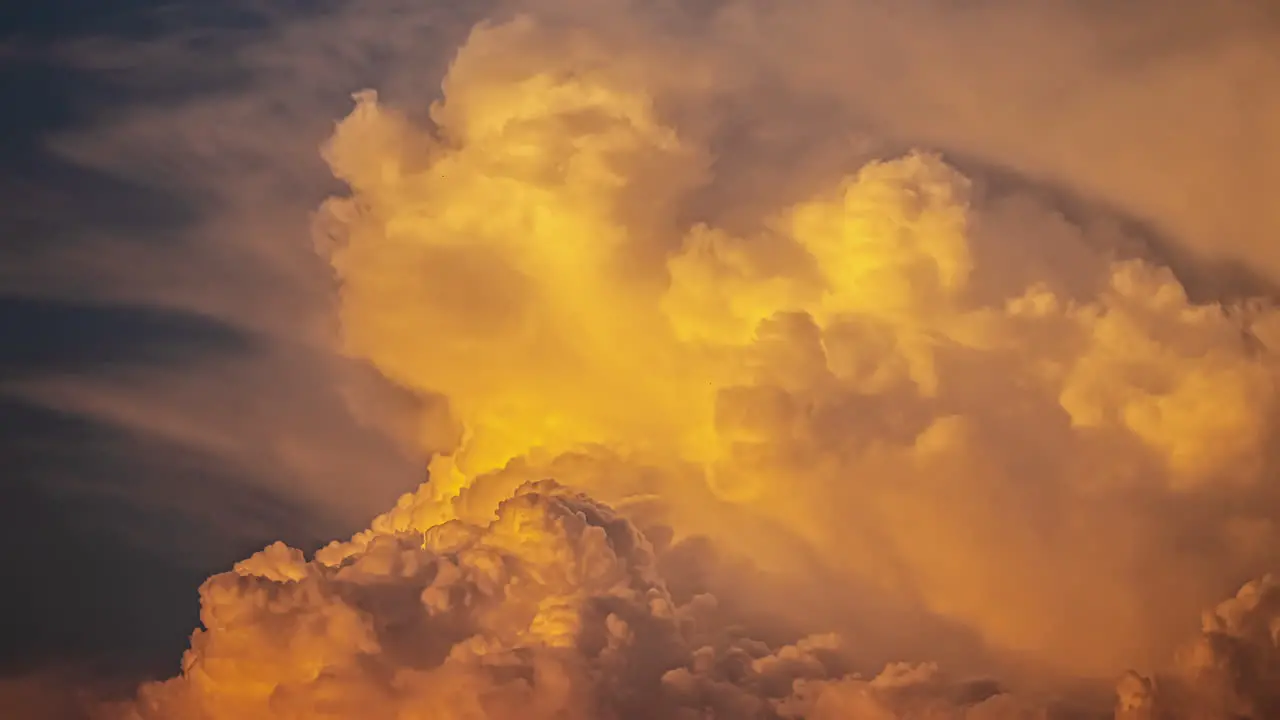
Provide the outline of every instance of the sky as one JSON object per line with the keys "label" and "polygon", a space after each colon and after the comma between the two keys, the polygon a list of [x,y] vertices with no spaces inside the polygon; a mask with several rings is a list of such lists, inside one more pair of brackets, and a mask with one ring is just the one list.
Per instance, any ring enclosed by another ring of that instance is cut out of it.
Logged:
{"label": "sky", "polygon": [[[311,531],[296,502],[261,488],[241,467],[87,414],[58,409],[6,391],[0,405],[5,473],[0,511],[6,547],[39,549],[15,554],[7,577],[29,591],[5,593],[0,663],[8,675],[52,665],[92,665],[97,671],[135,676],[171,671],[197,615],[196,585],[211,572],[275,538],[281,530],[305,542]],[[147,188],[69,162],[48,148],[50,134],[82,125],[123,100],[90,73],[71,67],[57,56],[60,43],[101,35],[140,37],[154,27],[159,4],[58,2],[7,7],[0,16],[0,76],[13,101],[4,115],[0,157],[0,183],[7,197],[2,215],[4,274],[12,280],[30,269],[30,258],[54,248],[74,247],[95,230],[142,237],[161,244],[191,219],[184,200],[153,187]],[[187,312],[99,300],[84,293],[32,293],[8,281],[0,295],[0,330],[7,339],[0,353],[0,374],[8,388],[57,376],[94,376],[120,367],[180,369],[204,357],[240,357],[254,352],[252,339],[228,324]]]}
{"label": "sky", "polygon": [[[326,127],[342,115],[358,82],[346,77],[301,84],[309,128],[294,145],[295,159],[235,158],[225,170],[258,177],[310,178],[269,201],[285,208],[276,219],[253,208],[256,251],[216,227],[229,176],[198,177],[209,160],[198,137],[166,137],[140,152],[112,134],[114,120],[157,117],[170,132],[181,128],[167,113],[256,91],[260,68],[238,68],[237,49],[276,42],[286,23],[309,15],[296,5],[125,2],[109,4],[59,0],[0,11],[0,78],[15,100],[4,114],[0,156],[0,186],[7,197],[0,215],[0,329],[9,340],[0,351],[0,411],[5,472],[0,527],[9,546],[37,548],[10,563],[10,578],[30,591],[5,594],[0,664],[8,674],[56,670],[136,680],[172,674],[198,620],[200,581],[279,538],[309,548],[351,533],[424,476],[426,462],[350,407],[366,385],[385,417],[407,413],[414,404],[367,370],[335,369],[330,348],[319,349],[308,331],[279,331],[301,312],[323,324],[328,309],[315,299],[325,275],[308,266],[307,215],[331,185],[317,152]],[[271,223],[283,226],[293,245],[283,258],[261,258],[261,235]],[[254,145],[253,121],[236,120],[235,132]],[[281,130],[287,118],[274,116],[268,126]],[[309,13],[325,15],[326,7],[308,3]]]}
{"label": "sky", "polygon": [[[706,587],[744,613],[859,637],[863,661],[927,660],[1016,676],[1099,680],[1133,665],[1154,673],[1210,608],[1275,565],[1280,493],[1274,485],[1276,298],[1280,274],[1280,14],[1267,2],[941,2],[840,2],[504,0],[476,3],[357,0],[310,3],[81,3],[61,0],[0,13],[0,71],[11,99],[0,136],[0,455],[5,461],[0,531],[12,553],[0,669],[13,676],[53,669],[130,681],[174,676],[200,612],[251,600],[221,586],[301,577],[329,589],[342,562],[380,566],[378,536],[458,521],[501,544],[503,526],[483,524],[499,498],[564,532],[559,513],[610,516],[595,504],[617,504],[635,528],[675,538],[654,563],[680,578],[698,541],[778,575],[766,581],[727,561]],[[215,713],[244,710],[179,682],[155,697]],[[372,530],[308,564],[267,546],[277,541],[308,553],[371,525]],[[550,475],[593,496],[585,501],[519,483]],[[615,548],[617,562],[642,575],[650,561]],[[238,658],[215,637],[197,656]],[[367,637],[330,651],[337,666]],[[277,669],[287,678],[297,659],[281,650]],[[272,637],[269,617],[243,631]]]}

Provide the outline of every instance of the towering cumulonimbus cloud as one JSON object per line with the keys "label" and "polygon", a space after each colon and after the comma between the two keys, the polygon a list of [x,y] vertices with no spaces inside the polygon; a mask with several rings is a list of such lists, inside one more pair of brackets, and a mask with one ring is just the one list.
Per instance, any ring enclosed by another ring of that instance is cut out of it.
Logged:
{"label": "towering cumulonimbus cloud", "polygon": [[[145,689],[129,712],[140,718],[990,718],[1052,717],[1044,678],[1107,682],[1122,674],[1115,717],[1262,718],[1275,711],[1275,582],[1255,581],[1207,618],[1203,638],[1178,655],[1201,609],[1280,562],[1274,456],[1280,312],[1264,301],[1224,303],[1194,299],[1172,269],[1108,245],[1034,196],[1002,195],[936,152],[849,152],[859,162],[816,179],[769,167],[749,169],[750,183],[719,164],[707,130],[686,112],[712,70],[707,56],[680,46],[657,58],[575,26],[527,15],[478,27],[458,55],[426,120],[362,92],[322,152],[350,193],[327,201],[316,217],[316,241],[336,272],[345,351],[436,402],[418,424],[421,447],[431,451],[430,479],[349,541],[331,544],[310,560],[277,544],[203,586],[203,617],[180,677]],[[700,592],[677,598],[661,566],[699,538],[747,569],[708,576]],[[779,620],[759,641],[730,624],[764,614]],[[893,664],[868,681],[855,669],[889,659],[926,664]],[[1008,671],[1009,687],[966,679],[990,671]],[[759,181],[751,208],[723,201]],[[913,638],[949,657],[893,642]]]}
{"label": "towering cumulonimbus cloud", "polygon": [[[669,125],[636,62],[580,33],[524,19],[479,29],[455,62],[429,132],[364,95],[324,152],[353,194],[328,202],[320,218],[341,285],[341,314],[348,352],[367,359],[400,384],[447,397],[460,444],[433,460],[429,497],[444,498],[513,462],[599,447],[658,469],[645,489],[665,497],[678,530],[716,533],[718,505],[692,500],[705,485],[728,506],[751,509],[817,548],[828,567],[978,630],[986,642],[1074,670],[1115,672],[1114,663],[1150,661],[1168,652],[1173,629],[1215,600],[1206,588],[1231,586],[1272,560],[1270,501],[1242,507],[1240,497],[1272,498],[1266,476],[1275,400],[1277,314],[1265,305],[1196,304],[1168,269],[1098,250],[1061,278],[1049,267],[985,268],[988,258],[1034,252],[1038,227],[985,202],[969,178],[937,156],[920,153],[874,160],[808,198],[783,204],[743,231],[684,216],[696,209],[671,196],[708,183],[707,151]],[[1201,539],[1179,538],[1193,512]],[[564,482],[606,493],[586,479],[559,477]],[[1169,543],[1187,543],[1187,551],[1171,558]]]}

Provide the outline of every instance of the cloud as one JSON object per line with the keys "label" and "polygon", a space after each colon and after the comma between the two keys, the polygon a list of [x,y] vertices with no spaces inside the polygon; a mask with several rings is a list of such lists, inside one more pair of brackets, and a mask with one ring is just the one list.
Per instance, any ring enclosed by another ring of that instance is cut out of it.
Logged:
{"label": "cloud", "polygon": [[[337,716],[368,703],[398,703],[450,682],[496,704],[469,710],[501,717],[519,707],[592,716],[601,697],[625,703],[614,668],[582,644],[631,641],[607,616],[565,631],[599,587],[573,600],[532,561],[546,595],[499,602],[476,575],[471,637],[518,656],[512,681],[471,656],[422,668],[391,658],[369,622],[381,614],[345,600],[340,557],[441,566],[432,533],[498,534],[532,495],[524,483],[551,476],[636,520],[665,525],[679,546],[696,536],[763,575],[721,573],[713,595],[806,632],[840,631],[858,664],[937,660],[939,671],[892,669],[872,682],[811,668],[809,644],[750,656],[787,672],[778,693],[763,678],[696,677],[697,647],[662,658],[670,701],[733,713],[912,716],[943,702],[981,718],[1044,704],[1015,692],[961,702],[946,674],[997,671],[1026,687],[1067,679],[1105,682],[1132,666],[1124,697],[1145,697],[1202,608],[1274,565],[1278,499],[1273,486],[1278,322],[1273,299],[1280,221],[1265,196],[1277,144],[1274,20],[1258,3],[1227,3],[1208,16],[1140,2],[1122,9],[1062,3],[755,4],[531,1],[465,11],[387,2],[356,3],[228,36],[218,91],[122,114],[57,146],[70,159],[198,196],[201,220],[165,249],[136,243],[83,265],[96,293],[226,317],[273,348],[245,364],[171,377],[127,377],[115,393],[68,383],[39,385],[38,396],[200,443],[292,478],[292,490],[355,514],[408,481],[405,463],[430,456],[431,479],[361,533],[309,563],[280,547],[205,586],[205,628],[186,673],[141,701],[244,715],[305,706],[331,687]],[[526,542],[583,566],[574,536],[537,505]],[[403,611],[418,620],[448,609],[408,599]],[[301,617],[334,629],[334,644],[305,633]],[[374,682],[363,661],[395,668]],[[273,633],[301,629],[294,650]]]}
{"label": "cloud", "polygon": [[1264,160],[1277,154],[1279,98],[1273,90],[1280,64],[1274,41],[1280,26],[1272,8],[1261,2],[1230,2],[1209,8],[1193,3],[1129,3],[1123,6],[1058,2],[1036,4],[908,2],[884,8],[863,4],[813,3],[803,12],[738,4],[725,33],[762,54],[760,65],[787,78],[788,84],[860,114],[881,133],[906,143],[924,143],[1055,184],[1147,223],[1191,251],[1213,259],[1241,262],[1274,282],[1278,267],[1272,241],[1280,226],[1265,189],[1275,183],[1273,164]]}
{"label": "cloud", "polygon": [[[582,27],[618,51],[614,64],[650,92],[715,167],[687,168],[690,193],[662,187],[684,216],[722,215],[725,224],[746,223],[801,198],[887,148],[925,147],[1013,173],[1018,182],[1040,183],[1146,224],[1171,247],[1230,260],[1265,278],[1275,270],[1268,240],[1278,229],[1265,198],[1268,149],[1274,144],[1270,38],[1276,24],[1259,3],[1235,2],[1206,13],[1141,3],[1124,10],[1054,3],[1033,9],[993,2],[944,7],[928,2],[901,3],[892,10],[819,2],[785,13],[753,3],[707,3],[695,9],[662,4],[531,2],[490,9],[379,0],[304,13],[237,11],[220,25],[180,14],[154,42],[85,41],[64,45],[61,56],[118,89],[120,99],[91,124],[59,135],[53,145],[61,156],[85,167],[175,194],[194,207],[195,221],[182,228],[122,236],[107,226],[83,229],[75,245],[49,247],[23,266],[23,291],[97,296],[197,310],[280,340],[325,349],[330,286],[305,234],[304,221],[329,186],[316,151],[352,91],[370,86],[417,118],[436,98],[445,63],[475,20],[524,8],[568,27]],[[1221,289],[1217,274],[1185,261],[1177,266],[1195,295],[1203,284]],[[681,234],[653,227],[653,243],[636,244],[652,263]],[[715,172],[715,182],[698,184],[697,172]],[[338,436],[351,421],[335,417]]]}
{"label": "cloud", "polygon": [[[301,552],[277,542],[201,586],[203,628],[194,634],[179,677],[145,686],[134,704],[102,705],[98,717],[138,719],[179,717],[246,718],[405,716],[500,718],[512,717],[845,718],[1004,720],[1055,716],[1103,717],[1102,707],[1036,692],[1012,693],[991,680],[950,678],[933,663],[892,663],[868,679],[847,670],[849,650],[835,634],[810,635],[784,644],[751,637],[711,593],[677,599],[660,572],[677,548],[653,545],[634,525],[605,506],[550,481],[522,484],[480,525],[456,518],[413,533],[385,526],[328,548],[309,563]],[[1154,717],[1267,717],[1274,709],[1274,582],[1268,575],[1206,615],[1204,638],[1188,645],[1176,675],[1154,681],[1131,672],[1118,683],[1115,717],[1127,720]]]}
{"label": "cloud", "polygon": [[[664,54],[650,66],[581,29],[525,18],[478,29],[453,65],[429,131],[365,94],[325,148],[326,158],[353,193],[327,202],[319,224],[340,283],[345,348],[405,386],[443,394],[465,432],[456,451],[433,459],[429,497],[446,497],[525,456],[551,458],[592,444],[651,463],[674,479],[648,489],[669,500],[676,526],[714,533],[718,503],[683,495],[684,467],[699,468],[719,503],[749,507],[817,547],[827,567],[974,629],[997,651],[1030,655],[1061,670],[1105,674],[1121,663],[1155,663],[1172,649],[1178,627],[1221,591],[1276,560],[1257,541],[1273,531],[1274,496],[1265,481],[1275,404],[1275,366],[1268,338],[1277,316],[1265,305],[1221,305],[1193,300],[1176,274],[1061,218],[1044,199],[999,200],[940,157],[916,152],[871,162],[797,201],[793,178],[778,176],[780,203],[745,234],[708,219],[684,224],[680,199],[722,181],[708,166],[709,147],[661,120],[666,91],[681,95],[685,77],[665,85]],[[609,498],[610,480],[557,478]],[[1035,239],[1041,231],[1072,249]],[[1253,511],[1234,504],[1254,497]]]}
{"label": "cloud", "polygon": [[359,546],[307,563],[299,552],[277,543],[203,586],[204,631],[196,633],[181,678],[144,688],[133,717],[282,717],[428,714],[433,717],[840,717],[851,706],[888,718],[929,708],[979,713],[1017,704],[992,686],[948,684],[931,666],[892,666],[872,680],[828,680],[839,663],[840,646],[834,636],[812,636],[778,647],[717,628],[716,598],[705,594],[678,605],[657,573],[653,547],[631,524],[603,506],[550,482],[522,485],[484,526],[456,520],[432,527],[424,534],[375,534]]}

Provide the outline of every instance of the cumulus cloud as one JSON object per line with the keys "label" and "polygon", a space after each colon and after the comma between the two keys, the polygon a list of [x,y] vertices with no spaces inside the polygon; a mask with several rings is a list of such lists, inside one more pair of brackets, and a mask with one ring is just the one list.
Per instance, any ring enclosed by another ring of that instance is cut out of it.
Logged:
{"label": "cumulus cloud", "polygon": [[[709,214],[690,222],[679,199],[721,180],[707,164],[710,149],[663,115],[665,92],[684,93],[635,70],[642,63],[580,29],[524,17],[477,29],[452,67],[428,129],[365,94],[325,148],[326,158],[353,192],[325,203],[317,224],[339,279],[345,347],[404,386],[445,396],[461,433],[457,447],[434,457],[427,500],[446,498],[517,460],[601,447],[659,468],[648,490],[666,499],[678,529],[716,534],[717,504],[746,508],[819,548],[826,566],[976,630],[989,645],[1074,672],[1113,672],[1117,663],[1152,663],[1172,649],[1176,628],[1233,583],[1273,562],[1274,491],[1266,480],[1275,409],[1274,311],[1265,303],[1196,302],[1170,269],[1064,232],[1049,207],[1002,204],[940,156],[917,151],[875,159],[804,198],[783,202],[743,232]],[[1034,250],[1039,225],[1076,247],[1076,263],[1062,274]],[[560,480],[610,496],[609,479],[561,476]],[[985,268],[1001,243],[1030,261]],[[713,502],[689,493],[691,482],[711,487]]]}
{"label": "cumulus cloud", "polygon": [[[784,644],[755,638],[708,593],[679,599],[662,576],[662,557],[674,549],[653,544],[630,522],[608,507],[549,480],[522,484],[481,524],[455,518],[414,532],[383,525],[345,544],[333,544],[310,562],[298,551],[277,542],[201,587],[203,629],[195,631],[179,677],[143,687],[134,703],[101,704],[94,716],[122,720],[186,718],[442,717],[451,718],[795,718],[843,720],[847,718],[994,720],[1105,716],[1099,706],[1039,693],[1013,693],[992,680],[951,678],[932,663],[892,663],[868,678],[847,671],[850,651],[835,634],[809,635]],[[1204,637],[1186,646],[1174,674],[1155,680],[1130,672],[1116,686],[1115,718],[1266,718],[1275,712],[1276,582],[1268,575],[1205,616]]]}
{"label": "cumulus cloud", "polygon": [[931,709],[985,717],[1017,702],[990,685],[947,684],[932,666],[892,666],[870,681],[838,676],[840,644],[833,636],[811,636],[777,647],[722,627],[713,596],[701,595],[679,605],[657,572],[654,548],[627,520],[588,498],[548,481],[521,485],[483,526],[454,519],[418,533],[377,532],[356,550],[328,553],[312,562],[281,544],[273,545],[202,587],[204,630],[196,632],[180,678],[145,688],[127,718],[445,717],[449,718],[846,717],[855,710],[869,717],[914,717]]}
{"label": "cumulus cloud", "polygon": [[[238,184],[236,157],[214,152],[193,185],[229,209],[210,235],[289,226],[301,213],[263,211],[264,196],[315,212],[311,237],[331,279],[261,232],[238,235],[217,251],[264,264],[292,282],[233,298],[152,287],[152,300],[187,303],[324,346],[328,280],[337,281],[335,344],[410,399],[396,415],[367,388],[375,425],[430,460],[430,479],[349,541],[326,547],[313,560],[277,545],[203,587],[204,616],[180,678],[145,689],[133,711],[144,717],[402,716],[743,717],[1044,717],[1053,705],[1040,689],[1123,677],[1116,713],[1268,713],[1271,658],[1250,614],[1271,585],[1250,585],[1181,664],[1171,662],[1201,609],[1277,564],[1274,435],[1280,315],[1269,296],[1280,271],[1272,240],[1280,224],[1265,196],[1277,136],[1273,21],[1256,3],[1226,3],[1214,18],[1067,4],[813,3],[800,11],[747,2],[678,5],[529,0],[485,12],[437,84],[438,50],[418,47],[414,31],[470,26],[394,3],[359,3],[288,26],[238,56],[288,108],[262,128],[212,142],[278,161],[310,185],[293,195],[284,173]],[[183,106],[174,119],[126,118],[111,130],[115,150],[173,129],[209,131],[211,117],[257,118],[260,107],[241,98]],[[324,183],[305,171],[329,107],[286,82],[315,74],[355,95],[355,107],[324,142],[321,156],[344,189],[320,203]],[[657,568],[702,542],[727,559],[725,568],[665,568],[710,592],[678,598]],[[354,49],[396,24],[380,62],[284,51],[329,46],[351,19]],[[698,614],[775,618],[786,637],[747,641]],[[281,287],[302,288],[298,307],[254,312]],[[102,138],[74,147],[76,157],[101,163]],[[1009,678],[1010,690],[965,679],[989,671]],[[862,679],[856,668],[920,661]],[[318,497],[348,497],[313,483]]]}
{"label": "cumulus cloud", "polygon": [[1139,719],[1163,717],[1226,718],[1232,717],[1261,718],[1274,716],[1280,709],[1277,680],[1280,676],[1280,584],[1269,573],[1244,585],[1234,597],[1224,601],[1203,615],[1201,636],[1180,649],[1175,667],[1164,677],[1144,677],[1130,672],[1118,685],[1118,719]]}
{"label": "cumulus cloud", "polygon": [[1065,187],[1128,212],[1211,259],[1245,262],[1274,280],[1277,267],[1272,240],[1280,226],[1265,189],[1276,182],[1271,158],[1279,152],[1276,130],[1280,101],[1273,88],[1280,67],[1274,41],[1279,28],[1273,6],[1258,2],[1227,2],[1209,7],[1195,2],[1077,3],[941,3],[924,1],[884,7],[860,3],[814,3],[803,13],[746,4],[731,32],[773,52],[764,63],[798,83],[856,109],[883,131],[908,142],[927,142]]}

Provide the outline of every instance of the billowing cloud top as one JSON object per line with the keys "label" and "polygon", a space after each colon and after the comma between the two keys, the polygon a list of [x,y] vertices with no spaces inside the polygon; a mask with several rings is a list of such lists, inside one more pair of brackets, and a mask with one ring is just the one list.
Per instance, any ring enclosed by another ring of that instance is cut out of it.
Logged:
{"label": "billowing cloud top", "polygon": [[[1072,223],[1036,197],[1002,194],[937,153],[849,150],[839,173],[721,164],[706,127],[685,114],[718,59],[677,47],[656,60],[611,37],[525,16],[477,28],[457,57],[427,118],[386,106],[366,91],[323,149],[326,161],[351,192],[327,201],[315,219],[316,240],[338,277],[344,349],[432,402],[416,426],[432,479],[351,540],[324,548],[313,561],[278,544],[204,585],[202,622],[179,678],[145,689],[133,711],[144,718],[1047,717],[1051,703],[1039,694],[947,680],[942,671],[1021,667],[1027,676],[1108,680],[1124,672],[1116,716],[1267,717],[1276,711],[1276,583],[1262,579],[1216,610],[1182,661],[1168,663],[1201,609],[1279,560],[1274,460],[1280,313],[1264,301],[1224,303],[1193,299],[1176,272]],[[717,624],[711,595],[676,600],[659,570],[660,549],[602,501],[683,541],[698,535],[769,576],[780,602],[723,576],[714,590],[810,632],[817,617],[843,636],[758,642]],[[970,638],[969,667],[893,665],[870,681],[855,677],[869,597],[884,598],[898,637],[921,633],[940,646]]]}

